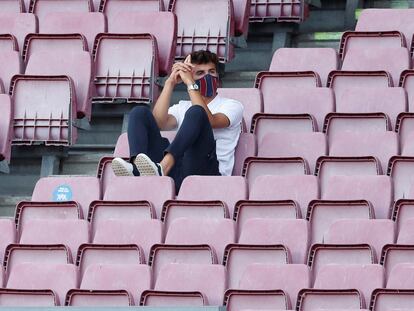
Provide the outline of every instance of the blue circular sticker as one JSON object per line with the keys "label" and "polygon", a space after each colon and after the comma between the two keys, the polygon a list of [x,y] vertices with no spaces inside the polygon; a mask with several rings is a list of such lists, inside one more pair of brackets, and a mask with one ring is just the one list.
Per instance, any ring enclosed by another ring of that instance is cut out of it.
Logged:
{"label": "blue circular sticker", "polygon": [[70,186],[66,185],[59,185],[53,192],[53,201],[71,201],[72,199],[72,191]]}

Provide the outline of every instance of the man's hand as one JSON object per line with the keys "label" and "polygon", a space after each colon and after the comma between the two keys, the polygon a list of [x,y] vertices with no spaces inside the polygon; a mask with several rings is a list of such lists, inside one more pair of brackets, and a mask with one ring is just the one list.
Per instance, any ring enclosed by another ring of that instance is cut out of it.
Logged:
{"label": "man's hand", "polygon": [[166,80],[175,85],[184,82],[185,84],[194,83],[192,76],[192,70],[194,66],[191,62],[191,57],[192,56],[188,55],[184,62],[178,62],[174,64],[172,68],[172,72],[170,76],[170,77]]}

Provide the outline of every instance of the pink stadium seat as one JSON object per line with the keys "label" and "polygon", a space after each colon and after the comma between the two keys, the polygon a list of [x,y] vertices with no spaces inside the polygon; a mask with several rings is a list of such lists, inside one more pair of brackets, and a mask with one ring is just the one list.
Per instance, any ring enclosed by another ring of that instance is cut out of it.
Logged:
{"label": "pink stadium seat", "polygon": [[239,288],[246,290],[266,290],[279,289],[284,291],[290,299],[290,305],[292,309],[295,305],[298,292],[303,288],[309,288],[311,285],[311,279],[309,267],[303,264],[276,265],[274,264],[252,264],[247,267],[241,279]]}
{"label": "pink stadium seat", "polygon": [[25,12],[24,3],[22,0],[5,0],[0,2],[0,11],[6,13],[21,13]]}
{"label": "pink stadium seat", "polygon": [[250,21],[255,22],[262,22],[268,19],[275,19],[279,22],[300,22],[304,20],[305,16],[305,2],[300,0],[290,0],[286,1],[274,0],[268,0],[262,1],[252,0],[250,12]]}
{"label": "pink stadium seat", "polygon": [[26,65],[32,54],[40,52],[46,52],[59,54],[64,53],[72,53],[77,52],[88,51],[88,44],[86,38],[81,34],[30,34],[26,36],[24,48],[22,51],[23,62],[24,61]]}
{"label": "pink stadium seat", "polygon": [[91,53],[93,50],[93,46],[96,35],[100,33],[106,32],[107,29],[105,16],[101,13],[95,12],[54,12],[46,15],[39,25],[39,33],[48,34],[56,34],[79,33],[85,36],[88,44],[88,48]]}
{"label": "pink stadium seat", "polygon": [[356,28],[357,31],[399,31],[403,33],[408,46],[410,46],[412,38],[414,32],[413,17],[413,11],[404,9],[365,9],[360,14]]}
{"label": "pink stadium seat", "polygon": [[413,279],[414,281],[414,265],[411,263],[403,263],[395,266],[391,272],[387,282],[387,288],[410,289],[414,287]]}
{"label": "pink stadium seat", "polygon": [[266,114],[257,114],[253,117],[252,124],[252,131],[256,136],[257,141],[259,145],[265,135],[270,132],[279,133],[285,133],[308,132],[316,132],[318,128],[317,127],[316,119],[312,116],[308,114]]}
{"label": "pink stadium seat", "polygon": [[[113,302],[113,291],[122,290],[127,290],[132,297],[135,305],[139,305],[140,298],[143,291],[151,288],[152,280],[150,267],[146,265],[134,264],[96,264],[88,267],[84,274],[79,288],[88,292],[86,295],[82,295],[82,290],[73,297],[73,292],[71,299],[72,301],[71,306],[85,306],[85,301],[87,306],[92,306],[95,300],[88,302],[88,297],[90,294],[94,294],[103,300],[101,305],[111,306],[110,302]],[[106,295],[103,295],[102,291],[107,291]]]}
{"label": "pink stadium seat", "polygon": [[241,234],[239,239],[239,243],[258,245],[271,244],[280,244],[286,246],[291,254],[293,263],[305,263],[307,255],[310,240],[308,222],[301,219],[249,219],[241,229]]}
{"label": "pink stadium seat", "polygon": [[59,305],[59,300],[56,294],[53,290],[49,289],[14,289],[0,288],[0,306],[5,307],[53,307]]}
{"label": "pink stadium seat", "polygon": [[366,243],[372,246],[376,253],[377,258],[381,258],[381,252],[384,245],[394,243],[396,234],[394,222],[388,219],[348,219],[343,219],[335,222],[331,225],[324,238],[324,243],[337,244],[353,244]]}
{"label": "pink stadium seat", "polygon": [[17,39],[18,47],[19,48],[15,50],[22,52],[23,51],[25,36],[31,33],[36,33],[38,28],[36,16],[34,14],[22,13],[11,13],[1,12],[0,17],[1,33],[6,34],[11,34]]}
{"label": "pink stadium seat", "polygon": [[408,106],[408,111],[413,112],[414,112],[414,78],[413,80],[414,75],[414,71],[412,70],[405,70],[401,75],[400,79],[400,83],[399,86],[404,88],[407,94]]}
{"label": "pink stadium seat", "polygon": [[339,62],[337,54],[335,50],[330,48],[280,48],[274,53],[269,70],[282,72],[286,71],[290,72],[295,71],[314,71],[319,75],[322,86],[326,86],[328,74],[333,70],[338,70]]}
{"label": "pink stadium seat", "polygon": [[154,208],[159,219],[161,218],[162,207],[165,201],[174,199],[175,193],[174,182],[171,178],[166,176],[167,177],[142,177],[138,178],[132,177],[120,177],[114,178],[108,186],[104,194],[104,200],[109,201],[134,201],[142,200],[149,201]]}
{"label": "pink stadium seat", "polygon": [[388,280],[394,268],[402,264],[414,264],[414,245],[406,245],[390,244],[385,246],[384,247],[382,253],[382,259],[381,263],[385,268],[387,280]]}
{"label": "pink stadium seat", "polygon": [[128,291],[124,290],[97,290],[97,291],[77,289],[72,289],[67,293],[65,305],[75,307],[96,307],[94,308],[103,307],[128,307],[133,306],[133,299],[131,295]]}
{"label": "pink stadium seat", "polygon": [[246,222],[250,219],[254,218],[258,218],[297,219],[301,218],[301,213],[299,205],[296,201],[290,200],[240,200],[236,205],[233,219],[234,218],[236,221],[238,235],[240,232],[240,230]]}
{"label": "pink stadium seat", "polygon": [[347,31],[343,33],[340,44],[340,48],[339,53],[342,60],[344,59],[349,51],[356,50],[368,50],[383,49],[397,47],[407,47],[405,40],[404,35],[397,31],[372,31],[368,32],[354,31]]}
{"label": "pink stadium seat", "polygon": [[158,75],[158,54],[157,45],[155,37],[149,34],[101,34],[96,37],[94,47],[93,55],[96,66],[96,75],[94,80],[96,89],[96,97],[93,98],[94,102],[102,103],[125,102],[135,102],[152,103],[158,98],[158,87],[155,83],[155,79]]}
{"label": "pink stadium seat", "polygon": [[249,16],[250,12],[251,0],[233,0],[234,17],[235,21],[235,35],[238,36],[247,36],[248,32],[249,24]]}
{"label": "pink stadium seat", "polygon": [[1,219],[0,220],[0,237],[1,235],[0,244],[0,260],[3,260],[5,252],[7,245],[11,244],[16,242],[16,228],[13,219],[3,218]]}
{"label": "pink stadium seat", "polygon": [[414,200],[410,199],[398,199],[394,204],[391,216],[392,215],[391,219],[392,219],[396,222],[397,226],[397,231],[401,231],[400,230],[402,226],[406,226],[405,222],[411,220],[409,219],[414,218]]}
{"label": "pink stadium seat", "polygon": [[62,245],[36,245],[14,244],[10,244],[6,250],[6,255],[5,259],[4,264],[6,271],[6,276],[13,272],[14,267],[15,267],[22,263],[28,262],[32,263],[61,264],[73,264],[72,255],[66,246]]}
{"label": "pink stadium seat", "polygon": [[309,174],[309,168],[307,162],[303,159],[298,157],[294,158],[268,158],[254,157],[250,157],[245,160],[242,175],[246,177],[249,186],[250,188],[256,178],[262,175],[282,175],[280,176],[302,175]]}
{"label": "pink stadium seat", "polygon": [[[217,54],[221,62],[228,62],[234,58],[234,48],[229,39],[234,36],[234,19],[232,2],[228,0],[214,0],[206,2],[195,2],[191,0],[172,0],[170,4],[171,12],[175,13],[178,21],[177,38],[176,59],[183,59],[192,52],[202,49],[207,49]],[[202,14],[194,14],[195,11],[204,13]]]}
{"label": "pink stadium seat", "polygon": [[367,113],[382,112],[389,116],[393,128],[395,130],[396,120],[399,113],[408,111],[407,98],[406,94],[403,88],[395,87],[396,88],[382,87],[380,88],[351,88],[346,90],[336,97],[336,112],[343,113]]}
{"label": "pink stadium seat", "polygon": [[5,94],[9,94],[10,84],[11,80],[14,75],[22,73],[22,63],[20,57],[19,52],[10,50],[11,51],[4,51],[0,52],[0,62],[2,65],[0,68],[0,78],[2,82]]}
{"label": "pink stadium seat", "polygon": [[249,199],[254,200],[293,200],[297,202],[301,210],[301,214],[305,217],[309,202],[319,198],[319,189],[317,177],[305,175],[299,176],[287,176],[266,175],[257,177],[251,187]]}
{"label": "pink stadium seat", "polygon": [[237,201],[247,199],[248,195],[247,184],[245,178],[238,176],[230,176],[226,177],[220,176],[188,176],[182,183],[177,199],[182,200],[219,200],[225,202],[228,208],[230,215],[233,215],[234,207]]}
{"label": "pink stadium seat", "polygon": [[297,300],[297,311],[314,311],[323,309],[336,310],[352,310],[356,310],[363,309],[365,305],[364,300],[360,292],[356,289],[340,290],[334,289],[330,290],[326,289],[304,289],[299,292]]}
{"label": "pink stadium seat", "polygon": [[391,178],[388,176],[333,176],[328,179],[327,184],[321,195],[323,200],[362,200],[360,199],[368,200],[372,205],[375,214],[375,218],[386,219],[390,217],[391,207],[393,203],[393,192]]}
{"label": "pink stadium seat", "polygon": [[331,265],[368,265],[377,263],[375,252],[369,244],[351,244],[347,245],[335,244],[313,244],[309,252],[308,263],[315,277],[323,267]]}
{"label": "pink stadium seat", "polygon": [[235,228],[235,224],[233,220],[227,219],[217,219],[179,218],[171,223],[166,233],[165,244],[188,245],[206,244],[211,246],[215,250],[219,263],[222,260],[225,248],[228,244],[235,243],[236,239]]}
{"label": "pink stadium seat", "polygon": [[227,310],[231,311],[242,310],[265,310],[269,309],[276,310],[289,310],[288,301],[285,293],[281,290],[235,290],[231,289],[226,291],[224,300],[224,304]]}
{"label": "pink stadium seat", "polygon": [[385,131],[383,132],[349,132],[337,133],[330,143],[329,148],[329,155],[334,156],[345,157],[349,156],[356,157],[375,156],[380,161],[382,168],[382,172],[386,172],[389,159],[393,156],[399,154],[399,142],[397,133],[389,131]]}
{"label": "pink stadium seat", "polygon": [[400,223],[399,233],[398,234],[397,243],[400,244],[407,245],[414,244],[414,233],[413,229],[414,219],[412,218],[408,218],[410,219],[406,219]]}
{"label": "pink stadium seat", "polygon": [[[78,285],[78,271],[76,266],[71,264],[51,264],[29,263],[23,263],[15,266],[12,273],[10,275],[6,287],[12,289],[32,290],[45,289],[50,289],[54,291],[61,305],[64,305],[65,297],[68,290],[72,288],[76,288]],[[20,299],[24,301],[24,293],[21,292]],[[58,273],[59,277],[55,277]]]}
{"label": "pink stadium seat", "polygon": [[72,258],[76,258],[76,256],[79,246],[84,243],[88,243],[90,239],[89,236],[89,223],[84,220],[72,220],[68,219],[64,220],[42,220],[38,219],[36,220],[32,220],[26,223],[21,232],[20,239],[20,244],[62,244],[66,245],[72,254]]}
{"label": "pink stadium seat", "polygon": [[378,160],[374,157],[320,157],[317,161],[315,171],[315,175],[317,175],[320,181],[321,192],[323,192],[326,187],[330,177],[336,175],[345,175],[349,176],[358,175],[378,175],[382,174],[382,169],[381,165]]}
{"label": "pink stadium seat", "polygon": [[12,34],[0,34],[0,50],[1,52],[6,51],[19,51],[17,40]]}
{"label": "pink stadium seat", "polygon": [[412,141],[413,136],[412,132],[414,128],[414,113],[402,113],[398,116],[396,129],[399,134],[400,138],[401,146],[401,154],[404,156],[414,156],[414,144]]}
{"label": "pink stadium seat", "polygon": [[384,71],[343,71],[335,70],[330,73],[328,77],[328,87],[332,88],[337,98],[341,97],[343,92],[351,88],[360,88],[361,85],[364,85],[364,88],[390,87],[393,86],[393,81],[388,72]]}
{"label": "pink stadium seat", "polygon": [[[226,272],[225,268],[221,265],[189,264],[168,264],[162,268],[156,281],[154,291],[148,291],[143,293],[142,301],[143,305],[150,306],[166,306],[164,305],[175,306],[190,306],[194,302],[194,298],[186,299],[186,295],[189,291],[201,293],[201,305],[220,306],[223,304],[224,291],[227,289]],[[177,296],[175,297],[168,296],[168,292],[175,292]],[[167,292],[164,296],[162,292]]]}
{"label": "pink stadium seat", "polygon": [[403,157],[395,156],[390,159],[388,169],[388,175],[392,177],[394,192],[394,200],[410,198],[411,194],[412,178],[414,171],[414,158],[410,157]]}
{"label": "pink stadium seat", "polygon": [[232,218],[228,211],[227,205],[222,201],[196,201],[174,200],[169,200],[164,203],[161,219],[163,222],[166,230],[168,230],[170,224],[176,219],[184,217],[185,218],[217,219]]}
{"label": "pink stadium seat", "polygon": [[58,12],[89,12],[93,11],[93,5],[91,0],[61,0],[57,1],[51,0],[30,0],[29,12],[36,14],[41,24],[46,16],[51,13]]}
{"label": "pink stadium seat", "polygon": [[238,101],[243,104],[244,110],[243,116],[245,123],[245,128],[246,132],[250,132],[251,126],[251,121],[253,117],[256,113],[263,113],[263,105],[262,94],[260,90],[253,88],[220,88],[217,90],[219,96],[226,98],[230,98]]}
{"label": "pink stadium seat", "polygon": [[99,181],[96,177],[82,176],[56,176],[54,177],[47,177],[39,179],[35,186],[32,196],[32,201],[46,201],[50,202],[73,201],[78,202],[82,210],[85,220],[88,214],[88,209],[91,202],[97,199],[100,199],[101,195]]}
{"label": "pink stadium seat", "polygon": [[385,284],[384,270],[383,266],[376,264],[372,264],[368,265],[326,265],[321,268],[316,276],[315,281],[314,288],[319,289],[358,289],[364,297],[364,299],[367,306],[369,303],[372,291],[377,288],[383,288]]}
{"label": "pink stadium seat", "polygon": [[267,96],[263,93],[272,94],[275,88],[279,88],[313,89],[317,87],[321,87],[321,82],[318,74],[312,71],[281,72],[271,71],[262,71],[257,74],[254,87],[260,89],[265,96]]}
{"label": "pink stadium seat", "polygon": [[306,218],[310,223],[312,243],[323,243],[323,237],[331,224],[337,220],[342,219],[371,219],[374,215],[371,204],[367,201],[360,200],[348,201],[337,201],[315,200],[310,202],[307,212]]}
{"label": "pink stadium seat", "polygon": [[257,148],[256,139],[255,135],[251,133],[241,133],[239,139],[238,143],[236,147],[234,157],[235,157],[233,170],[232,175],[237,176],[242,175],[244,163],[247,158],[256,156],[257,152]]}
{"label": "pink stadium seat", "polygon": [[148,220],[156,218],[155,210],[153,206],[150,202],[146,201],[93,201],[90,206],[88,218],[91,224],[92,228],[92,233],[94,234],[97,227],[102,226],[102,222],[110,219],[117,220]]}
{"label": "pink stadium seat", "polygon": [[83,214],[80,207],[78,203],[73,201],[51,202],[47,202],[43,201],[39,202],[27,201],[22,201],[17,204],[15,212],[15,220],[17,227],[19,233],[22,227],[24,227],[27,222],[31,220],[40,219],[83,219]]}
{"label": "pink stadium seat", "polygon": [[20,145],[30,145],[38,143],[44,143],[47,145],[55,145],[66,146],[74,144],[77,138],[77,129],[73,126],[76,116],[76,102],[73,96],[73,83],[69,77],[63,76],[38,76],[16,75],[12,79],[10,92],[14,103],[13,144]]}
{"label": "pink stadium seat", "polygon": [[93,238],[93,243],[98,244],[135,244],[141,247],[143,250],[145,258],[149,258],[149,252],[152,245],[162,243],[163,237],[163,227],[161,221],[153,219],[154,220],[118,220],[110,219],[101,222],[96,228],[95,234]]}
{"label": "pink stadium seat", "polygon": [[259,144],[258,149],[258,157],[301,157],[307,161],[311,172],[315,171],[316,160],[321,156],[327,155],[328,149],[326,136],[322,133],[315,133],[312,132],[308,133],[267,133]]}
{"label": "pink stadium seat", "polygon": [[160,270],[166,265],[171,263],[198,264],[217,264],[217,257],[214,250],[210,246],[206,245],[179,245],[157,244],[151,248],[149,265],[152,269],[154,282],[158,277]]}
{"label": "pink stadium seat", "polygon": [[93,74],[93,65],[90,53],[81,51],[79,52],[72,52],[66,53],[64,52],[57,54],[53,52],[41,52],[33,53],[30,57],[27,64],[25,73],[31,75],[65,75],[70,77],[74,84],[76,97],[77,119],[87,118],[90,121],[92,108],[91,101],[91,90]]}
{"label": "pink stadium seat", "polygon": [[[107,17],[108,25],[112,25],[113,22],[118,18],[120,13],[129,12],[155,12],[164,11],[164,4],[163,0],[146,0],[142,1],[128,0],[101,0],[99,11],[103,13]],[[135,32],[140,34],[140,31]]]}
{"label": "pink stadium seat", "polygon": [[[140,12],[129,11],[125,12],[121,12],[108,16],[108,30],[112,33],[151,33],[156,39],[158,50],[159,71],[162,76],[167,76],[170,72],[175,55],[177,26],[177,20],[174,14],[170,12]],[[135,1],[114,0],[106,2],[119,4],[124,2],[129,4],[134,3],[141,5],[144,3],[152,1]],[[158,20],[156,24],[153,23],[154,20]]]}
{"label": "pink stadium seat", "polygon": [[351,50],[347,53],[342,66],[342,70],[350,71],[354,70],[367,71],[385,70],[391,74],[395,86],[399,85],[400,74],[406,69],[410,69],[411,60],[407,48],[399,47],[389,47],[391,48],[375,49],[375,53],[370,49],[355,49]]}
{"label": "pink stadium seat", "polygon": [[11,155],[12,125],[12,104],[9,96],[7,95],[0,94],[0,110],[2,111],[2,115],[0,118],[0,162],[4,160],[9,163]]}
{"label": "pink stadium seat", "polygon": [[412,289],[378,289],[373,292],[371,303],[371,310],[375,311],[396,310],[404,310],[402,309],[408,310],[413,308],[414,306],[413,302],[414,298],[414,293]]}
{"label": "pink stadium seat", "polygon": [[127,244],[123,245],[112,245],[90,244],[84,244],[79,247],[77,259],[77,264],[81,277],[90,266],[98,264],[106,265],[123,264],[144,264],[145,260],[144,255],[141,249],[136,245]]}

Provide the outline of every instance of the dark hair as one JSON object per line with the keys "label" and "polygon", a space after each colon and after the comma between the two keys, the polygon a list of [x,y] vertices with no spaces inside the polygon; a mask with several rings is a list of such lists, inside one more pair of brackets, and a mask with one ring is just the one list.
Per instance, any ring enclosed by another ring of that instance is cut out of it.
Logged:
{"label": "dark hair", "polygon": [[216,68],[216,70],[218,70],[219,60],[216,54],[212,52],[205,50],[198,50],[200,51],[195,51],[191,53],[191,63],[196,64],[205,64],[210,63],[210,62],[214,64]]}

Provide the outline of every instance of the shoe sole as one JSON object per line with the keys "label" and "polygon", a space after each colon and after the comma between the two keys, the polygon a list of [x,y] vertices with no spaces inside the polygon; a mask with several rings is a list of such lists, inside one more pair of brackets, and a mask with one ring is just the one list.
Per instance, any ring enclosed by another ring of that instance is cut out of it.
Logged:
{"label": "shoe sole", "polygon": [[117,175],[118,177],[125,176],[134,176],[132,172],[128,171],[125,167],[121,162],[117,161],[117,159],[114,159],[112,162],[112,169],[116,177]]}
{"label": "shoe sole", "polygon": [[154,163],[147,155],[143,154],[140,154],[136,156],[134,163],[136,166],[140,174],[140,176],[159,176],[158,169]]}

